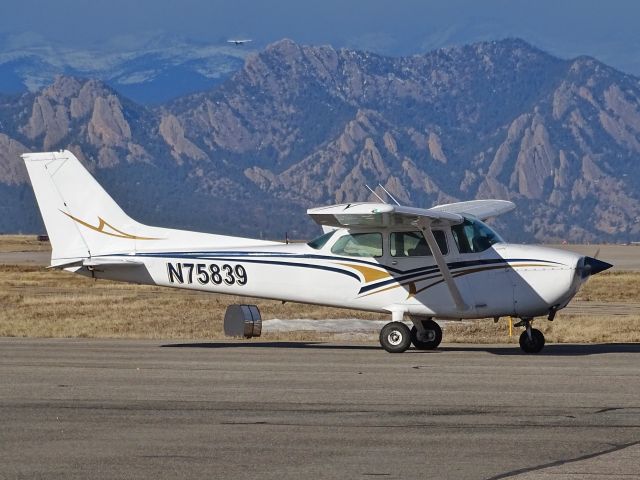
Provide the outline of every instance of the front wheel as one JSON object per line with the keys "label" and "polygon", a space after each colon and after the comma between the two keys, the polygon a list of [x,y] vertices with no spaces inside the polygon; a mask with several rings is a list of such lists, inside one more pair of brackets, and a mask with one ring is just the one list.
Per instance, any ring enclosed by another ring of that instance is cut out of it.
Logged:
{"label": "front wheel", "polygon": [[401,322],[390,322],[381,329],[379,338],[381,346],[388,352],[393,353],[401,353],[407,350],[411,344],[411,336],[409,328],[407,325]]}
{"label": "front wheel", "polygon": [[521,349],[526,353],[539,353],[543,348],[545,344],[545,339],[543,333],[539,330],[535,329],[531,329],[531,339],[526,330],[520,335],[519,341]]}
{"label": "front wheel", "polygon": [[428,320],[423,322],[423,328],[420,332],[415,325],[411,328],[411,341],[417,350],[429,350],[436,349],[442,341],[442,331],[440,326],[433,320]]}

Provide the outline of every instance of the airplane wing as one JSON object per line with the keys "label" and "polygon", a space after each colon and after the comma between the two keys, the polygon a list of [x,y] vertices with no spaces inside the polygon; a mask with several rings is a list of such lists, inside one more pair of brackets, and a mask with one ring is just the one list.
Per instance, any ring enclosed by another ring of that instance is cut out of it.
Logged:
{"label": "airplane wing", "polygon": [[429,210],[440,212],[445,212],[453,214],[464,214],[473,216],[481,220],[485,220],[491,217],[497,216],[515,209],[515,204],[511,201],[490,199],[492,200],[477,200],[461,202],[436,206]]}
{"label": "airplane wing", "polygon": [[462,223],[464,219],[459,213],[453,213],[431,209],[424,209],[380,203],[349,203],[316,208],[307,210],[307,214],[311,216],[314,221],[322,226],[335,227],[374,227],[381,228],[395,226],[418,226],[418,221],[422,218],[427,219],[433,225],[449,225]]}
{"label": "airplane wing", "polygon": [[469,308],[462,296],[452,276],[433,234],[432,227],[460,224],[465,220],[461,214],[431,209],[424,209],[378,203],[352,203],[309,209],[307,212],[316,222],[323,226],[336,227],[365,227],[380,228],[396,226],[413,226],[421,230],[430,249],[451,295],[457,307],[461,310],[465,310]]}

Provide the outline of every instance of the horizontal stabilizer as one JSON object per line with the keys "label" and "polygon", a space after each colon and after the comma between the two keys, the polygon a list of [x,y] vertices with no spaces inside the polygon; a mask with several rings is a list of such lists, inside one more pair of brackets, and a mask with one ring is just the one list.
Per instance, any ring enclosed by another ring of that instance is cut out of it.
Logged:
{"label": "horizontal stabilizer", "polygon": [[132,267],[143,266],[144,262],[135,260],[125,259],[114,259],[87,258],[83,259],[78,259],[71,261],[53,264],[48,268],[62,269],[76,267]]}
{"label": "horizontal stabilizer", "polygon": [[89,267],[133,267],[140,266],[144,265],[144,262],[140,261],[125,259],[106,259],[92,258],[84,261],[82,265]]}

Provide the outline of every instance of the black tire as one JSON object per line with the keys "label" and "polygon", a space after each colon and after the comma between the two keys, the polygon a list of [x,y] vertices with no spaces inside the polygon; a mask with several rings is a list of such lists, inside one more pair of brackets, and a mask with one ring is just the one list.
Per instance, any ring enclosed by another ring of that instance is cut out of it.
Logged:
{"label": "black tire", "polygon": [[411,344],[411,336],[409,328],[407,325],[401,322],[390,322],[381,329],[379,338],[381,346],[388,352],[393,353],[401,353],[407,350]]}
{"label": "black tire", "polygon": [[531,338],[530,340],[526,330],[522,333],[519,339],[520,346],[522,350],[526,353],[532,354],[539,353],[543,348],[545,344],[545,339],[543,333],[539,330],[535,329],[531,329]]}
{"label": "black tire", "polygon": [[432,350],[438,347],[442,340],[442,331],[439,325],[433,320],[422,321],[424,328],[420,336],[415,324],[411,329],[411,341],[415,348],[421,350]]}

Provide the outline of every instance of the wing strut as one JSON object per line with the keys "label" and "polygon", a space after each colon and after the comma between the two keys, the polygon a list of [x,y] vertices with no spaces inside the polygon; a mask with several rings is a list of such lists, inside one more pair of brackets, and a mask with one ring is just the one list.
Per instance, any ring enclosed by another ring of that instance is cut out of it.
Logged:
{"label": "wing strut", "polygon": [[464,301],[460,292],[453,278],[434,236],[431,226],[431,222],[427,221],[423,216],[418,220],[417,225],[421,230],[438,266],[439,269],[443,276],[444,281],[447,286],[452,297],[457,307],[461,310],[467,310],[469,307]]}

